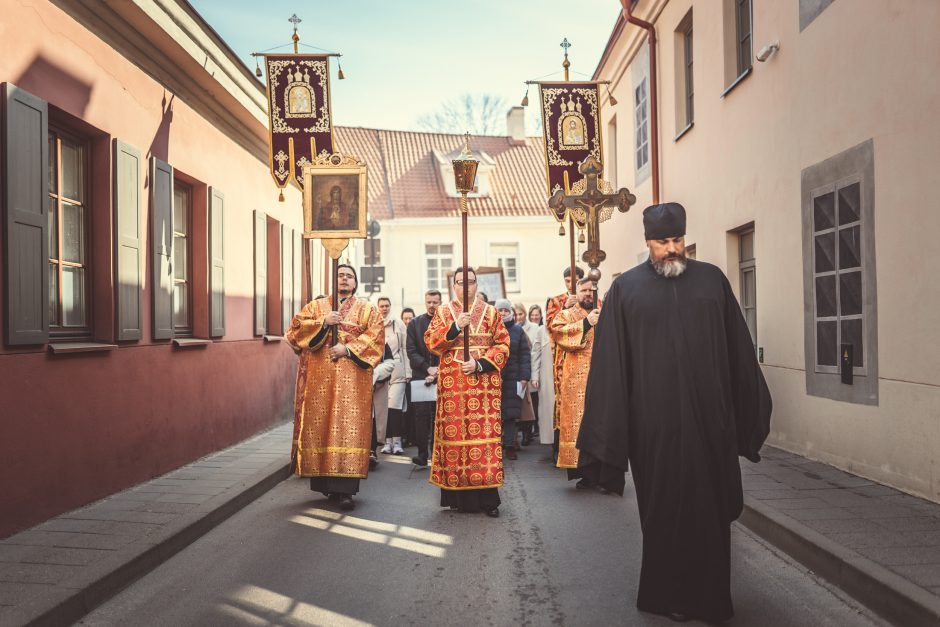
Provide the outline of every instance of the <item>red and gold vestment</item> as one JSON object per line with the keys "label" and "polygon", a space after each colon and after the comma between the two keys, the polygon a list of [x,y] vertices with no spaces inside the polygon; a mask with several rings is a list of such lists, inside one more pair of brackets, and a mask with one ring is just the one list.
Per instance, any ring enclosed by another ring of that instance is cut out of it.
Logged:
{"label": "red and gold vestment", "polygon": [[559,313],[565,310],[565,304],[570,295],[567,291],[552,298],[546,304],[545,325],[549,332],[549,341],[553,357],[553,379],[555,403],[553,421],[553,429],[559,429],[559,388],[561,377],[562,364],[564,357],[564,352],[557,348],[555,335],[552,331],[552,322]]}
{"label": "red and gold vestment", "polygon": [[382,316],[368,301],[354,297],[347,298],[340,306],[339,342],[345,345],[353,357],[343,357],[331,362],[329,354],[330,328],[323,325],[324,319],[332,310],[331,298],[325,297],[308,303],[293,319],[285,338],[292,347],[301,350],[294,409],[295,422],[292,449],[292,469],[295,474],[306,477],[337,477],[366,478],[372,437],[372,369],[382,358],[384,350],[384,329]]}
{"label": "red and gold vestment", "polygon": [[560,364],[560,381],[558,387],[559,395],[555,398],[558,412],[559,446],[557,468],[577,468],[579,454],[576,444],[584,410],[585,392],[595,337],[593,328],[585,332],[585,320],[589,312],[577,305],[559,312],[554,318],[551,324],[551,333],[555,338],[557,351],[563,354]]}
{"label": "red and gold vestment", "polygon": [[456,300],[447,305],[439,307],[425,334],[425,341],[429,350],[440,358],[434,437],[430,482],[446,490],[469,490],[500,487],[503,482],[501,404],[501,370],[507,361],[509,350],[509,334],[495,308],[475,298],[469,328],[471,357],[488,365],[488,372],[465,375],[461,370],[463,355],[463,333],[448,339],[448,334],[462,310],[462,304]]}

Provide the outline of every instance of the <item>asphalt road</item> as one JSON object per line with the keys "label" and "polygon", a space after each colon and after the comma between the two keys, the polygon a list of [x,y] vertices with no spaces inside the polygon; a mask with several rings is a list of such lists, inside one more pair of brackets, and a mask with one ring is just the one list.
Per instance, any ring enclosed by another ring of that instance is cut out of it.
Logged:
{"label": "asphalt road", "polygon": [[[670,620],[638,612],[635,607],[642,539],[630,480],[624,498],[577,491],[550,462],[547,446],[524,449],[518,461],[508,461],[500,519],[440,509],[438,489],[427,483],[428,471],[414,469],[406,458],[388,456],[364,484],[354,512],[342,513],[319,494],[312,493],[306,480],[290,478],[81,621],[82,625],[186,626],[277,625],[591,625],[671,625]],[[882,624],[856,603],[822,583],[736,524],[732,531],[734,625],[789,626],[849,626]]]}

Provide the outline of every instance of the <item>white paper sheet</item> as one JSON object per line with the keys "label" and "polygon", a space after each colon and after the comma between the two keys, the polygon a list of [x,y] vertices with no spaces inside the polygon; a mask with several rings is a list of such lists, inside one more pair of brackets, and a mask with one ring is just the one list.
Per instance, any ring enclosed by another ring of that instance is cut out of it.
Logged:
{"label": "white paper sheet", "polygon": [[437,383],[426,385],[423,379],[422,380],[412,381],[411,384],[411,402],[419,402],[436,401]]}

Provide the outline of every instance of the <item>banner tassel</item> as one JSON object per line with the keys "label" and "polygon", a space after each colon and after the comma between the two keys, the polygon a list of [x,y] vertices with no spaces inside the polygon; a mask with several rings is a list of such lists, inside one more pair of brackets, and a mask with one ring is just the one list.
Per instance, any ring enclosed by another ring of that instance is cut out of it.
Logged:
{"label": "banner tassel", "polygon": [[282,189],[279,193],[279,202],[285,202],[285,198],[283,192],[283,190]]}

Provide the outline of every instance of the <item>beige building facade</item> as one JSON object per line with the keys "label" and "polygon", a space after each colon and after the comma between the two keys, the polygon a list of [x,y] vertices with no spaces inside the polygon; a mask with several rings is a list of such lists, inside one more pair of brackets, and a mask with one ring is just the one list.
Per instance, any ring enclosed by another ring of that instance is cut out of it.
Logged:
{"label": "beige building facade", "polygon": [[[646,31],[619,18],[594,76],[609,80],[617,105],[604,102],[605,166],[616,184],[637,193],[637,206],[624,218],[604,224],[602,237],[609,254],[605,275],[629,269],[645,256],[640,210],[652,202],[652,140],[659,139],[660,200],[681,202],[689,210],[687,242],[696,258],[724,269],[744,308],[774,399],[771,444],[928,498],[940,501],[940,334],[937,329],[940,283],[932,271],[940,257],[934,242],[940,220],[930,193],[940,153],[940,85],[929,60],[940,58],[940,41],[935,36],[940,4],[929,0],[799,0],[638,0],[632,14],[653,24],[657,33],[658,134],[653,137],[649,53]],[[851,384],[842,380],[851,369]]]}

